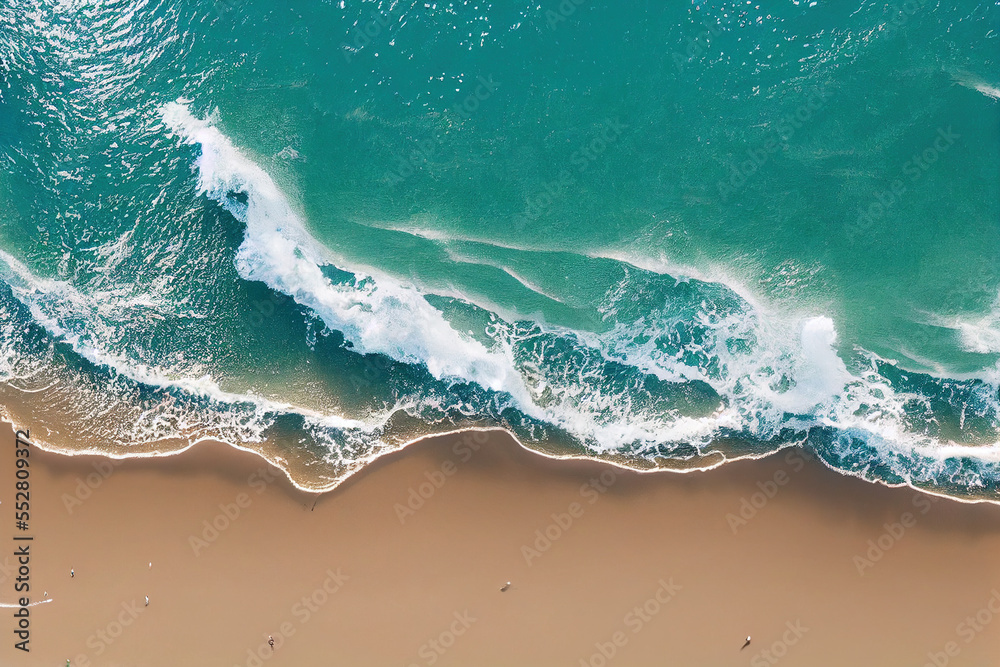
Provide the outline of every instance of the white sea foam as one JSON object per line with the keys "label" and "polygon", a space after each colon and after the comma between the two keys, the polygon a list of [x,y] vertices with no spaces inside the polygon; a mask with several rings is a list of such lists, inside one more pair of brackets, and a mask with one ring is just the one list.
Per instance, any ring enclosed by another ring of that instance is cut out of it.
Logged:
{"label": "white sea foam", "polygon": [[[323,274],[322,266],[334,263],[327,250],[310,236],[293,207],[269,176],[244,154],[209,120],[196,119],[184,103],[172,103],[162,109],[167,127],[184,141],[201,147],[197,165],[200,190],[225,206],[247,225],[235,262],[242,278],[261,281],[316,312],[329,326],[342,332],[358,352],[379,352],[404,363],[421,364],[437,379],[470,382],[509,394],[521,412],[565,429],[595,452],[614,451],[627,445],[642,451],[666,443],[689,443],[702,451],[724,430],[766,440],[789,428],[803,430],[823,425],[869,439],[892,461],[892,451],[916,454],[917,448],[958,447],[950,450],[975,458],[979,449],[915,434],[906,429],[904,405],[922,397],[898,392],[873,369],[854,376],[837,353],[835,325],[827,315],[774,314],[740,281],[672,264],[665,258],[646,262],[622,252],[592,252],[590,256],[617,260],[647,271],[723,284],[744,300],[743,311],[720,314],[702,312],[695,323],[708,331],[707,340],[687,350],[711,360],[705,365],[663,350],[657,343],[677,323],[655,313],[631,323],[620,322],[605,335],[574,331],[543,325],[528,335],[502,323],[495,333],[497,344],[492,349],[456,331],[419,288],[372,271],[367,274],[354,267],[342,266],[356,273],[353,283],[334,283]],[[723,400],[718,410],[701,417],[643,409],[627,388],[612,389],[604,376],[604,362],[622,363],[667,382],[706,381]],[[553,336],[573,344],[585,360],[594,351],[599,357],[570,366],[546,358],[546,344],[536,359],[515,358],[514,349],[527,336]],[[489,243],[480,239],[454,237],[421,229],[398,227],[402,231],[445,243],[452,240]],[[395,407],[418,415],[427,402],[413,397]],[[533,291],[543,292],[505,267],[498,267]],[[246,194],[245,205],[229,196],[238,192]],[[620,298],[629,298],[626,284]],[[614,315],[613,304],[604,311]]]}
{"label": "white sea foam", "polygon": [[952,75],[956,82],[963,86],[977,91],[989,98],[1000,100],[1000,88],[987,82],[979,76],[966,72],[955,72]]}
{"label": "white sea foam", "polygon": [[588,250],[585,255],[592,258],[611,259],[653,273],[670,276],[680,282],[693,279],[708,283],[719,283],[724,285],[754,308],[759,310],[762,304],[759,298],[746,285],[746,280],[733,274],[732,270],[713,265],[707,269],[700,269],[689,265],[676,263],[663,254],[654,257],[618,249]]}
{"label": "white sea foam", "polygon": [[[140,304],[153,308],[153,300],[142,296],[130,297],[113,291],[89,296],[66,281],[38,278],[12,256],[0,250],[0,274],[29,311],[33,320],[57,339],[68,343],[81,358],[113,372],[111,379],[98,385],[50,358],[47,365],[14,350],[17,337],[1,330],[4,358],[11,358],[12,372],[8,374],[0,363],[0,378],[9,383],[15,376],[29,383],[26,387],[9,385],[20,392],[45,393],[45,404],[60,405],[57,429],[70,428],[78,439],[134,445],[180,439],[190,443],[206,438],[221,439],[235,444],[261,442],[279,414],[299,414],[307,427],[318,427],[316,438],[329,444],[331,461],[348,466],[341,450],[355,442],[365,443],[362,449],[371,452],[386,446],[377,437],[392,411],[368,415],[365,420],[351,419],[269,399],[250,393],[226,392],[209,374],[192,375],[189,368],[160,368],[111,352],[102,344],[115,338],[115,327],[104,322],[108,316]],[[120,378],[154,389],[179,392],[180,396],[208,401],[208,405],[175,399],[168,394],[151,404],[144,404]],[[37,427],[46,431],[43,410],[32,415]]]}
{"label": "white sea foam", "polygon": [[[524,389],[519,377],[504,355],[488,350],[482,344],[454,330],[439,310],[431,306],[416,288],[381,276],[367,276],[355,270],[356,282],[352,285],[333,284],[323,273],[321,266],[330,263],[320,244],[311,237],[283,193],[260,167],[243,155],[211,121],[196,119],[184,103],[169,103],[161,110],[166,126],[185,141],[202,147],[197,164],[201,191],[226,206],[246,224],[246,234],[235,261],[240,275],[247,280],[258,280],[313,310],[332,328],[342,332],[360,353],[381,353],[401,362],[424,365],[435,378],[472,382],[524,398]],[[246,207],[231,204],[228,195],[239,191],[247,195]]]}
{"label": "white sea foam", "polygon": [[517,244],[483,236],[449,232],[427,226],[431,221],[420,220],[407,224],[390,224],[381,222],[365,221],[354,221],[367,227],[406,234],[445,245],[457,243],[467,243],[476,244],[508,250],[531,252],[549,252],[552,248],[536,247],[524,244]]}
{"label": "white sea foam", "polygon": [[556,302],[565,304],[565,301],[558,296],[551,293],[545,290],[509,267],[500,262],[493,261],[489,259],[471,256],[449,249],[445,249],[449,259],[457,263],[476,264],[476,265],[487,266],[497,269],[508,275],[527,289],[539,295]]}
{"label": "white sea foam", "polygon": [[0,603],[0,608],[9,608],[14,609],[19,608],[22,606],[31,607],[52,602],[52,598],[48,598],[43,600],[39,600],[30,603],[26,605],[22,605],[13,603]]}
{"label": "white sea foam", "polygon": [[787,412],[800,414],[811,411],[818,405],[827,404],[843,393],[847,383],[853,379],[834,348],[836,337],[833,321],[824,315],[806,320],[803,324],[801,335],[801,347],[795,370],[796,385],[793,389],[774,397],[775,404]]}
{"label": "white sea foam", "polygon": [[1000,88],[983,83],[975,84],[975,89],[990,98],[1000,100]]}
{"label": "white sea foam", "polygon": [[991,354],[1000,353],[1000,293],[990,312],[980,318],[960,318],[954,323],[954,327],[958,332],[962,346],[968,351],[984,354]]}
{"label": "white sea foam", "polygon": [[[331,261],[318,242],[311,237],[286,198],[263,170],[240,152],[212,121],[195,119],[185,104],[171,103],[163,109],[163,118],[172,132],[203,149],[197,162],[200,190],[230,208],[248,227],[237,257],[237,266],[244,279],[261,281],[317,312],[330,327],[341,331],[359,352],[379,352],[404,363],[423,364],[438,379],[461,379],[510,394],[516,406],[525,414],[557,425],[600,448],[613,449],[630,442],[686,441],[695,437],[706,442],[721,423],[733,423],[733,415],[699,418],[628,415],[627,397],[618,393],[606,394],[598,389],[588,392],[585,401],[576,400],[574,384],[586,385],[586,378],[576,378],[556,390],[561,400],[539,407],[514,364],[510,350],[502,340],[495,350],[456,332],[437,309],[432,307],[417,288],[399,283],[388,276],[367,276],[354,267],[345,267],[356,274],[354,285],[333,284],[321,271],[320,266]],[[245,192],[247,200],[245,207],[229,203],[230,193]],[[612,414],[616,419],[597,416]]]}
{"label": "white sea foam", "polygon": [[[166,389],[176,388],[190,395],[204,397],[221,403],[232,404],[246,403],[254,405],[262,411],[279,412],[293,411],[308,417],[331,419],[329,415],[248,394],[242,394],[224,391],[208,374],[198,377],[173,376],[164,370],[129,360],[87,342],[82,335],[65,327],[62,322],[63,318],[88,320],[88,332],[96,326],[92,315],[102,316],[139,304],[150,306],[153,299],[140,296],[122,300],[111,298],[111,294],[86,295],[67,281],[37,278],[20,262],[0,249],[0,258],[18,279],[13,281],[7,272],[8,282],[29,308],[33,319],[57,338],[70,344],[76,353],[96,365],[111,369],[121,375],[148,386]],[[344,428],[359,428],[365,424],[356,420],[340,419],[337,426]],[[55,313],[44,305],[48,303],[58,304],[59,308]]]}
{"label": "white sea foam", "polygon": [[995,353],[1000,353],[1000,313],[994,313],[989,319],[972,322],[958,322],[958,329],[963,348],[971,352],[986,354]]}
{"label": "white sea foam", "polygon": [[961,348],[969,352],[984,354],[991,354],[1000,353],[1000,293],[990,311],[984,314],[970,314],[946,316],[930,313],[922,313],[928,324],[949,329],[955,331]]}

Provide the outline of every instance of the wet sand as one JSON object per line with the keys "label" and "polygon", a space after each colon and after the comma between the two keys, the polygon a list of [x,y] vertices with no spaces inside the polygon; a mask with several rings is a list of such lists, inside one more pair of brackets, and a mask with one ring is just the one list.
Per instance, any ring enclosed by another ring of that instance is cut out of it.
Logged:
{"label": "wet sand", "polygon": [[4,423],[0,438],[0,519],[2,603],[16,603],[15,534],[30,537],[30,598],[53,600],[30,608],[30,654],[14,649],[17,609],[2,609],[0,665],[230,665],[348,666],[761,665],[993,665],[1000,648],[1000,507],[936,500],[908,489],[890,489],[839,476],[794,451],[705,473],[640,475],[589,462],[549,460],[523,450],[504,433],[465,433],[424,440],[376,463],[323,497],[302,493],[257,456],[207,442],[177,456],[123,462],[31,451],[30,529],[14,527],[15,448],[12,430]]}

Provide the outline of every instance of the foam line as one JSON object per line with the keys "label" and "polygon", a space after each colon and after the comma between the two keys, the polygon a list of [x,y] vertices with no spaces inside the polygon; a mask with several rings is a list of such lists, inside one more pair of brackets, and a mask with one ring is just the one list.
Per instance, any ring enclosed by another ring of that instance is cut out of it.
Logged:
{"label": "foam line", "polygon": [[[887,363],[874,357],[850,368],[837,353],[835,322],[824,314],[773,313],[738,282],[699,274],[691,269],[610,252],[591,254],[622,262],[628,270],[597,307],[611,328],[600,334],[507,318],[493,308],[488,344],[456,330],[419,287],[339,261],[308,233],[299,214],[271,178],[214,125],[214,120],[195,118],[183,101],[163,106],[162,117],[171,134],[200,149],[195,165],[199,191],[227,209],[247,227],[234,261],[242,279],[261,281],[316,313],[330,328],[341,331],[357,352],[383,354],[401,363],[424,366],[436,381],[411,389],[383,414],[363,420],[316,413],[253,396],[224,392],[210,376],[193,377],[137,363],[104,350],[94,332],[109,307],[170,308],[147,295],[85,295],[67,282],[39,279],[9,255],[0,253],[0,269],[35,320],[83,357],[144,385],[178,391],[229,405],[247,405],[255,414],[297,412],[306,417],[305,429],[351,429],[359,439],[348,445],[330,440],[331,454],[351,470],[395,447],[381,441],[378,431],[395,410],[417,417],[460,409],[475,417],[496,420],[508,408],[570,434],[590,456],[622,455],[653,459],[673,455],[717,461],[719,436],[745,438],[780,449],[791,439],[814,443],[813,433],[832,433],[819,453],[850,474],[865,475],[878,464],[903,480],[960,479],[971,485],[997,480],[995,448],[952,441],[912,428],[914,405],[929,405],[930,397],[894,385],[879,371]],[[651,377],[678,387],[706,383],[718,397],[717,408],[688,415],[645,387]],[[988,387],[968,391],[961,414],[996,421],[996,377],[987,376]],[[354,274],[348,280],[331,280],[324,269],[338,265]],[[503,266],[498,266],[530,289],[535,287]],[[688,287],[677,288],[686,277],[696,278]],[[484,397],[483,390],[496,392],[497,399]],[[254,425],[260,432],[273,418]]]}
{"label": "foam line", "polygon": [[[161,113],[168,128],[187,143],[200,145],[201,154],[197,162],[200,191],[227,208],[246,225],[246,235],[238,251],[236,265],[243,279],[261,281],[316,312],[332,328],[342,332],[360,353],[382,353],[398,361],[411,364],[423,364],[436,379],[464,380],[524,398],[525,390],[516,372],[503,355],[487,350],[484,345],[454,330],[439,311],[430,305],[415,287],[354,271],[355,279],[351,285],[334,284],[323,274],[321,266],[330,263],[321,245],[310,236],[293,208],[269,176],[233,146],[229,139],[210,122],[195,118],[184,103],[176,102],[165,105]],[[242,191],[248,197],[245,205],[232,201],[229,194]]]}
{"label": "foam line", "polygon": [[[23,606],[31,607],[36,606],[42,604],[51,603],[53,600],[50,598],[42,600],[33,602]],[[0,608],[9,608],[14,609],[19,608],[23,605],[8,603],[0,603]]]}
{"label": "foam line", "polygon": [[[265,171],[242,154],[211,120],[195,119],[184,102],[167,104],[162,111],[166,126],[184,141],[202,148],[197,163],[200,190],[227,208],[248,227],[235,262],[243,278],[262,281],[316,312],[330,327],[343,332],[359,351],[382,353],[404,363],[424,365],[437,379],[462,380],[509,394],[520,411],[567,430],[597,452],[613,451],[629,443],[687,442],[703,448],[724,428],[766,440],[789,428],[829,427],[874,436],[882,447],[911,452],[913,446],[956,445],[906,431],[904,404],[915,397],[899,391],[877,373],[851,374],[835,350],[836,332],[833,320],[821,314],[779,318],[762,307],[758,299],[735,280],[720,283],[742,299],[742,309],[724,314],[701,312],[695,322],[708,333],[699,350],[717,363],[693,364],[675,355],[662,353],[657,344],[677,322],[654,312],[633,322],[621,321],[607,334],[598,335],[543,326],[527,336],[511,323],[500,322],[492,349],[455,331],[415,286],[357,271],[351,284],[334,284],[324,276],[320,267],[331,262],[328,252],[310,236],[294,209]],[[724,400],[724,406],[713,414],[697,418],[630,410],[631,396],[601,386],[602,368],[586,361],[566,377],[567,368],[552,359],[518,357],[516,350],[532,340],[548,336],[567,341],[583,358],[596,352],[602,359],[626,365],[669,382],[706,381]],[[653,274],[696,278],[706,284],[720,284],[717,276],[704,276],[689,267],[674,266],[664,259],[652,263],[611,251],[590,255],[617,260]],[[413,227],[394,228],[440,242],[460,239]],[[626,285],[611,300],[630,301],[634,285]],[[741,339],[758,341],[750,351],[730,347]],[[234,192],[246,193],[246,205],[229,196]],[[539,404],[543,392],[557,397]],[[616,312],[614,304],[605,309],[609,317]]]}

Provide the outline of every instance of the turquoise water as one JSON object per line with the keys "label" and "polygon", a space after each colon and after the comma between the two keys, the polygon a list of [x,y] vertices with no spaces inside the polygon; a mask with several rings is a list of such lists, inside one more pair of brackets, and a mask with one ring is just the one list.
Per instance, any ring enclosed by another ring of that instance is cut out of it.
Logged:
{"label": "turquoise water", "polygon": [[591,2],[479,3],[265,1],[33,2],[9,0],[0,7],[0,402],[42,442],[66,450],[165,451],[211,436],[291,462],[303,484],[328,485],[415,436],[473,425],[507,427],[527,445],[555,454],[613,457],[640,466],[703,467],[800,443],[833,468],[871,480],[996,499],[1000,469],[1000,7],[978,2],[689,4]]}

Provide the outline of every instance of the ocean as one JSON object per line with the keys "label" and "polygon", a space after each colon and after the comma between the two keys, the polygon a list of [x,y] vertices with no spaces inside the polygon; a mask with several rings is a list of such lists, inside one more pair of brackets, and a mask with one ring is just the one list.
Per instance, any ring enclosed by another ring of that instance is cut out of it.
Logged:
{"label": "ocean", "polygon": [[554,457],[590,457],[642,469],[695,470],[799,446],[842,473],[971,500],[1000,500],[1000,5],[975,1],[670,3],[549,0],[538,3],[285,0],[6,0],[0,6],[0,398],[6,415],[49,449],[121,456],[167,454],[208,438],[261,452],[306,489],[329,489],[373,460],[422,436],[466,428],[504,428],[529,448]]}

